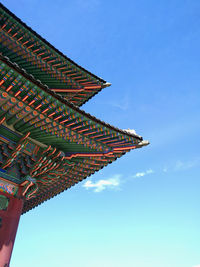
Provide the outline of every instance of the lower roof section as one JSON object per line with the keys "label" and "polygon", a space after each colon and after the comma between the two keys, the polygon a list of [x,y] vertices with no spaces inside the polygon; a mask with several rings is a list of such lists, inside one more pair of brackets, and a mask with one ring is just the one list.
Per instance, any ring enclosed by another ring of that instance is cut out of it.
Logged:
{"label": "lower roof section", "polygon": [[139,148],[148,144],[139,136],[132,131],[124,131],[110,125],[86,113],[53,92],[41,83],[37,81],[23,70],[17,65],[12,63],[9,59],[0,55],[0,152],[0,171],[3,171],[4,179],[14,183],[21,188],[26,199],[23,212],[26,212],[63,191],[76,184],[115,160],[132,149]]}
{"label": "lower roof section", "polygon": [[0,55],[0,98],[0,104],[4,105],[1,114],[5,114],[7,124],[13,126],[15,130],[24,134],[30,131],[31,137],[47,145],[51,144],[61,146],[65,152],[70,151],[67,147],[71,144],[80,145],[84,152],[89,151],[110,151],[110,149],[128,149],[128,147],[141,145],[142,137],[133,132],[119,129],[104,122],[85,112],[56,94],[21,69],[15,64],[9,61],[9,59]]}

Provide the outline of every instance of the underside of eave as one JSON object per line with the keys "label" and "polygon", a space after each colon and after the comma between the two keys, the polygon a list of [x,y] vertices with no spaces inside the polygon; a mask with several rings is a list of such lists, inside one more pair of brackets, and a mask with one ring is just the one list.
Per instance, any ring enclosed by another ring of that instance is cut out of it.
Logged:
{"label": "underside of eave", "polygon": [[94,121],[94,122],[106,127],[121,134],[126,135],[130,137],[133,137],[141,141],[144,139],[142,137],[134,134],[131,134],[126,131],[122,130],[102,121],[80,109],[76,106],[65,99],[61,97],[57,94],[51,91],[48,87],[44,85],[39,81],[35,80],[34,77],[33,77],[27,73],[16,64],[14,64],[6,57],[0,54],[0,60],[22,75],[28,80],[34,84],[36,84],[39,88],[47,93],[65,105],[71,108],[76,112],[84,116],[90,120]]}
{"label": "underside of eave", "polygon": [[22,213],[23,214],[24,214],[29,211],[40,205],[46,201],[51,199],[75,185],[80,182],[92,175],[94,172],[98,171],[104,167],[110,164],[115,160],[125,154],[126,153],[122,153],[110,162],[109,160],[105,163],[106,164],[97,170],[95,170],[90,174],[86,176],[79,171],[79,175],[77,178],[77,172],[72,176],[67,179],[69,180],[61,180],[56,186],[56,184],[43,193],[37,194],[39,195],[35,198],[28,200],[25,201],[24,206]]}

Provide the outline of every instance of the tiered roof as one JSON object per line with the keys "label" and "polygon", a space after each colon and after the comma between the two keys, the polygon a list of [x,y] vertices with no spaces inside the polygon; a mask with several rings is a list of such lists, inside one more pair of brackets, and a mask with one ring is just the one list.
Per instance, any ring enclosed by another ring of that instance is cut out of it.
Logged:
{"label": "tiered roof", "polygon": [[[101,89],[106,86],[106,82],[77,65],[66,57],[35,33],[11,13],[1,5],[1,42],[2,52],[0,56],[0,148],[0,160],[1,166],[0,175],[3,179],[11,181],[15,185],[23,186],[22,192],[26,199],[23,212],[26,212],[39,204],[63,191],[94,173],[132,149],[138,148],[148,144],[139,136],[129,131],[124,131],[103,122],[85,112],[78,107]],[[65,91],[63,97],[54,89],[62,87]],[[78,78],[78,73],[88,81],[82,81],[82,78]],[[48,57],[48,53],[53,56]],[[54,62],[52,58],[57,58]]]}

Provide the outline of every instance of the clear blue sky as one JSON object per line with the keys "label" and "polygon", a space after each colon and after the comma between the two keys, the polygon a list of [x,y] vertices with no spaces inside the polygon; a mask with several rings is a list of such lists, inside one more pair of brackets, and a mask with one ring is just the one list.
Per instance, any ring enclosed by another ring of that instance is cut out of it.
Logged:
{"label": "clear blue sky", "polygon": [[[152,143],[148,146],[131,152],[93,176],[90,180],[93,187],[86,188],[85,181],[22,216],[17,236],[11,263],[11,267],[123,267],[200,267],[200,261],[200,151],[200,74],[200,0],[172,0],[162,1],[150,0],[130,1],[104,0],[43,1],[35,0],[3,0],[3,4],[56,47],[79,64],[113,84],[110,88],[106,88],[82,107],[86,111],[111,124],[123,129],[133,129]],[[109,185],[101,186],[105,182]]]}

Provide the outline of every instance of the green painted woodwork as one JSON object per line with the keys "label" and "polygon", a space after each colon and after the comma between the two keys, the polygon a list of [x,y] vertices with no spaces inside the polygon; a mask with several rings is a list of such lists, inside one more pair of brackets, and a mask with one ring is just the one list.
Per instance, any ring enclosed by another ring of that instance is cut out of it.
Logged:
{"label": "green painted woodwork", "polygon": [[10,175],[7,174],[1,171],[0,172],[0,177],[4,178],[4,179],[15,183],[18,184],[22,183],[24,180],[23,178],[19,179],[17,177]]}
{"label": "green painted woodwork", "polygon": [[[31,137],[45,144],[52,144],[58,148],[66,152],[79,152],[77,151],[89,152],[110,150],[110,147],[104,142],[99,141],[99,138],[104,137],[105,141],[113,142],[120,142],[119,140],[124,142],[133,144],[133,142],[137,144],[140,140],[136,138],[126,136],[106,127],[94,122],[71,108],[63,104],[52,96],[42,90],[42,89],[26,79],[23,76],[12,69],[4,63],[1,64],[1,78],[8,76],[4,84],[5,89],[10,87],[11,83],[9,82],[10,76],[12,79],[12,84],[14,84],[13,88],[7,93],[12,97],[23,87],[27,88],[27,93],[32,92],[32,96],[29,101],[22,102],[27,107],[29,102],[30,104],[34,98],[36,98],[35,103],[31,106],[31,110],[26,117],[31,116],[26,123],[22,118],[13,123],[14,128],[18,131],[24,134],[30,131],[31,133]],[[49,120],[49,124],[54,123],[53,117],[49,119],[49,114],[53,112],[57,113],[58,109],[63,110],[57,115],[61,114],[63,118],[59,119],[56,123],[56,127],[60,127],[64,129],[60,124],[64,118],[66,121],[63,127],[70,125],[65,133],[61,130],[56,130],[55,125],[47,128],[45,133],[42,128],[46,127],[44,121],[48,119]],[[50,103],[43,106],[37,110],[37,117],[33,117],[34,109],[42,102]],[[19,95],[18,101],[23,101],[25,90]],[[77,132],[79,131],[74,131],[73,127],[78,128],[85,132],[84,134]],[[84,135],[85,134],[90,133],[90,131],[97,131],[88,137]],[[47,113],[42,112],[49,106],[52,107]],[[9,124],[16,115],[8,118]],[[42,100],[37,100],[40,95]],[[53,127],[55,131],[49,129]],[[108,135],[107,139],[103,136]],[[38,127],[34,127],[37,125],[42,125]],[[69,143],[73,144],[75,145],[69,145]],[[75,142],[72,140],[78,140]]]}
{"label": "green painted woodwork", "polygon": [[2,196],[0,192],[0,210],[6,210],[8,206],[9,202],[9,199],[5,196],[3,194]]}
{"label": "green painted woodwork", "polygon": [[0,135],[4,136],[5,137],[10,138],[8,139],[14,142],[18,142],[20,138],[20,135],[15,133],[16,132],[11,131],[7,128],[2,125],[0,125]]}

